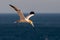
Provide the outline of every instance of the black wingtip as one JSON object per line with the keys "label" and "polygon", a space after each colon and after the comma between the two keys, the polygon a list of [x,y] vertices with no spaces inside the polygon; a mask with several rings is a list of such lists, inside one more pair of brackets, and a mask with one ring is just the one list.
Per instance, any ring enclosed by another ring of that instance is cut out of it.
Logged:
{"label": "black wingtip", "polygon": [[16,8],[16,7],[10,4],[8,5],[13,8],[17,11],[19,10],[17,9]]}
{"label": "black wingtip", "polygon": [[33,11],[31,11],[30,14],[35,14],[35,12]]}
{"label": "black wingtip", "polygon": [[10,3],[9,6],[11,5]]}
{"label": "black wingtip", "polygon": [[9,4],[9,6],[13,7],[13,5]]}

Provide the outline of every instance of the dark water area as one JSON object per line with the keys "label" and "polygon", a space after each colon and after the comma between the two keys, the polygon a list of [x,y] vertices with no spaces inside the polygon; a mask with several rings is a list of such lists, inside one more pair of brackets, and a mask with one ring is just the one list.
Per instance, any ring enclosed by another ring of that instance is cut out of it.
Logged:
{"label": "dark water area", "polygon": [[[52,14],[35,14],[35,16],[30,18],[34,23],[34,27],[35,25],[34,29],[30,24],[26,23],[18,23],[20,24],[16,23],[12,23],[20,18],[19,17],[17,14],[0,14],[0,40],[60,40],[60,14],[54,14],[50,13]],[[25,14],[26,17],[28,14]]]}

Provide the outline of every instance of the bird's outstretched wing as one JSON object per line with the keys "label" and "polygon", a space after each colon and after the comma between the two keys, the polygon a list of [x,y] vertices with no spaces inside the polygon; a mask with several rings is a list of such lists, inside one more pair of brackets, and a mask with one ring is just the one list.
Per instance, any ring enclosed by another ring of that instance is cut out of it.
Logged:
{"label": "bird's outstretched wing", "polygon": [[33,14],[31,14],[27,16],[26,19],[28,19],[33,16],[35,15]]}
{"label": "bird's outstretched wing", "polygon": [[25,18],[22,11],[16,7],[10,4],[8,5],[13,8],[18,14],[20,18],[21,19],[25,19]]}

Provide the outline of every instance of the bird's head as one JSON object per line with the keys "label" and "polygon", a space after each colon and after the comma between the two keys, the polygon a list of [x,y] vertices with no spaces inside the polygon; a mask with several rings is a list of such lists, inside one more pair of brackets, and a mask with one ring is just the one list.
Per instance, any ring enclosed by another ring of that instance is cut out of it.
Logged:
{"label": "bird's head", "polygon": [[33,20],[29,20],[29,22],[34,28],[34,25],[32,21]]}

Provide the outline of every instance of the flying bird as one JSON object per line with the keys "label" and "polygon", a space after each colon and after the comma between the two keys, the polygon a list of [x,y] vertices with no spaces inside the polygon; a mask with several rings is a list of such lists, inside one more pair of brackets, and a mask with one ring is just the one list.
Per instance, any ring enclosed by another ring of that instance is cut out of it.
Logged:
{"label": "flying bird", "polygon": [[34,28],[34,26],[33,21],[29,19],[31,17],[35,15],[33,14],[35,14],[32,10],[29,15],[25,17],[23,14],[23,12],[15,6],[14,6],[10,4],[8,5],[13,8],[18,14],[20,18],[20,19],[16,21],[17,23],[24,22],[30,23]]}

